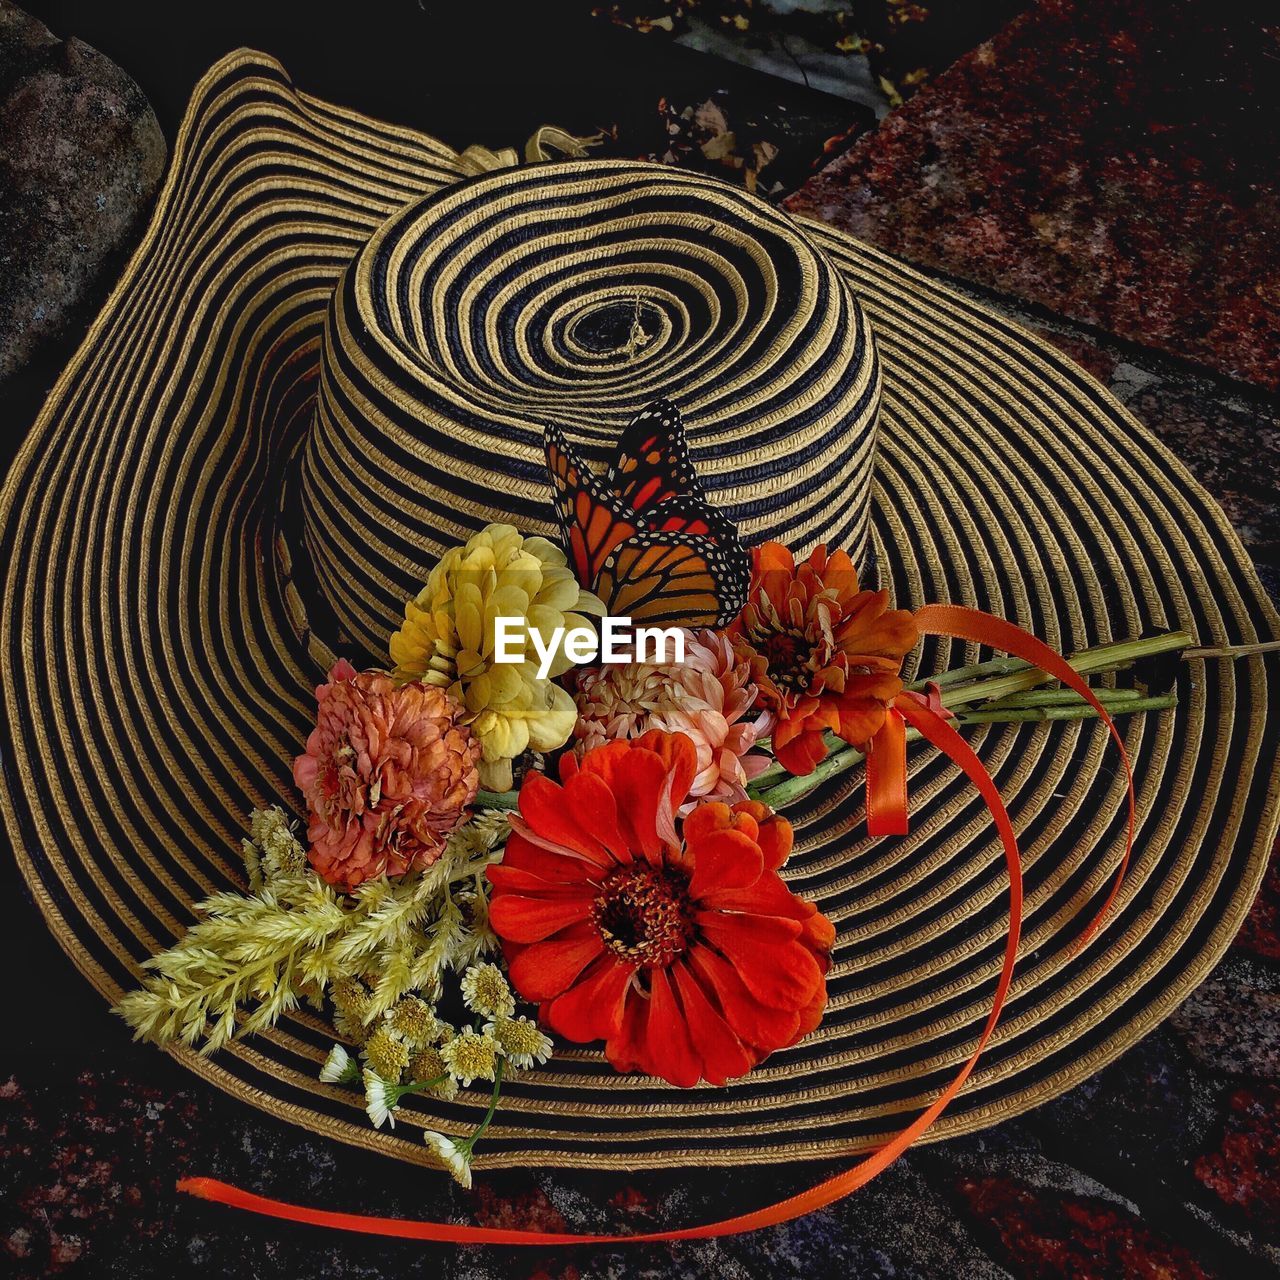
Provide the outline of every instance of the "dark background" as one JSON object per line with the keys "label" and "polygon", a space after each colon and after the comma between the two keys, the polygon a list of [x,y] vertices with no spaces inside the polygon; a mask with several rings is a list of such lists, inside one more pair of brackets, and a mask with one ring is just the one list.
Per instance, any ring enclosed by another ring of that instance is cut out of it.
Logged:
{"label": "dark background", "polygon": [[[451,144],[517,145],[544,121],[584,134],[607,130],[609,154],[662,156],[672,112],[715,100],[746,150],[761,139],[778,148],[761,186],[949,275],[1058,342],[1161,434],[1223,502],[1273,591],[1280,580],[1280,428],[1271,381],[1240,353],[1275,334],[1204,336],[1205,297],[1172,286],[1177,266],[1142,248],[1181,240],[1202,246],[1224,291],[1280,302],[1280,259],[1270,277],[1254,264],[1274,257],[1278,197],[1231,157],[1256,156],[1276,122],[1254,115],[1276,43],[1259,7],[1186,3],[1045,4],[1019,42],[999,33],[1023,3],[864,4],[854,17],[876,37],[867,82],[889,82],[878,103],[820,92],[772,72],[806,32],[760,7],[742,44],[756,71],[637,27],[637,17],[678,14],[682,5],[365,3],[341,5],[228,1],[210,5],[33,0],[25,6],[60,36],[75,34],[116,60],[141,85],[170,141],[194,82],[221,53],[244,44],[274,53],[305,90],[435,134]],[[597,1275],[964,1277],[1274,1275],[1280,1255],[1280,952],[1274,872],[1246,929],[1214,978],[1165,1026],[1092,1081],[1026,1117],[969,1139],[917,1150],[854,1199],[791,1226],[723,1242],[626,1250],[462,1250],[347,1238],[251,1218],[175,1196],[175,1177],[203,1173],[304,1202],[384,1214],[584,1230],[682,1225],[751,1207],[816,1181],[832,1167],[603,1176],[559,1172],[484,1174],[470,1196],[438,1177],[315,1139],[209,1089],[154,1049],[137,1047],[58,950],[8,859],[2,861],[7,917],[0,935],[5,1027],[0,1054],[0,1274],[142,1277],[188,1270],[200,1276]],[[0,389],[0,450],[11,456],[123,259],[123,245],[67,327]],[[1043,213],[1045,166],[1057,174],[1055,242],[1028,233],[1027,201]],[[1172,130],[1189,164],[1154,169],[1143,147]],[[1233,214],[1230,233],[1179,223],[1198,201]],[[1148,333],[1092,286],[1100,278],[1132,296]],[[811,175],[847,150],[839,192]],[[948,64],[994,34],[994,44],[948,73]],[[675,159],[706,166],[696,139]],[[745,7],[705,3],[711,22]]]}

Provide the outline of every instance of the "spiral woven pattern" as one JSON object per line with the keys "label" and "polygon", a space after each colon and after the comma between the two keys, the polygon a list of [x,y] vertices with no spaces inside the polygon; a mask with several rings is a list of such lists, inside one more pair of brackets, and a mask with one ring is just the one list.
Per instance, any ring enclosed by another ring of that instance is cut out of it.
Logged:
{"label": "spiral woven pattern", "polygon": [[[680,288],[657,240],[636,250],[651,341],[617,371],[616,277],[594,279],[595,247],[577,252],[554,233],[599,188],[582,247],[629,217],[631,167],[573,165],[485,178],[423,203],[463,173],[447,146],[299,95],[271,59],[243,52],[219,63],[196,90],[150,231],[28,438],[0,497],[0,677],[4,819],[25,879],[52,931],[89,980],[111,1001],[138,982],[144,960],[179,937],[200,897],[244,884],[238,844],[250,808],[294,797],[288,765],[305,737],[335,635],[381,650],[394,600],[363,576],[374,568],[417,584],[428,551],[499,513],[545,527],[550,510],[536,510],[537,423],[557,413],[598,452],[628,411],[661,390],[681,403],[710,489],[753,534],[856,539],[869,514],[868,565],[904,608],[944,600],[989,610],[1026,626],[1063,651],[1181,624],[1207,645],[1274,639],[1278,620],[1219,508],[1168,452],[1077,367],[1041,341],[886,256],[822,227],[759,213],[769,264],[751,255],[745,226],[719,236],[713,265]],[[829,1014],[818,1032],[729,1089],[684,1091],[613,1073],[596,1050],[570,1047],[511,1084],[479,1163],[632,1167],[776,1160],[859,1151],[895,1132],[938,1092],[970,1050],[991,998],[1006,929],[1002,858],[980,798],[936,751],[911,748],[912,835],[868,841],[855,775],[803,809],[789,878],[838,924]],[[1082,722],[966,731],[1006,798],[1028,864],[1024,941],[1012,996],[989,1053],[931,1137],[970,1131],[1047,1100],[1108,1062],[1170,1012],[1224,952],[1258,886],[1277,821],[1275,658],[1186,663],[1176,713],[1121,721],[1137,780],[1139,832],[1131,874],[1102,931],[1073,958],[1070,946],[1104,894],[1124,840],[1123,788],[1102,729]],[[423,1164],[422,1126],[468,1131],[488,1099],[465,1090],[452,1105],[415,1104],[393,1132],[370,1129],[356,1093],[315,1079],[332,1038],[323,1021],[304,1011],[210,1059],[174,1055],[218,1087],[316,1132]],[[508,220],[531,208],[545,194],[536,270],[472,229],[448,252],[426,252],[437,231],[463,217]],[[860,506],[866,424],[856,410],[876,377],[854,296],[875,330],[884,392],[869,510]],[[681,199],[741,211],[745,201],[699,179],[667,177],[654,219],[675,226]],[[814,481],[797,456],[827,435],[849,487]],[[817,369],[849,410],[841,433],[802,388]],[[454,274],[472,307],[428,326],[413,298],[445,306]],[[978,656],[935,642],[915,656],[916,675]],[[792,341],[758,353],[745,335],[754,325]],[[692,262],[702,235],[685,227],[672,254]],[[821,308],[795,282],[827,279]]]}
{"label": "spiral woven pattern", "polygon": [[582,162],[504,170],[411,204],[380,227],[344,274],[328,317],[315,424],[305,446],[302,488],[306,546],[341,630],[370,654],[380,654],[421,582],[422,566],[489,521],[510,521],[527,530],[553,535],[542,434],[548,421],[566,427],[588,457],[600,462],[632,416],[660,396],[678,403],[689,427],[692,454],[709,497],[735,520],[749,541],[771,537],[804,547],[823,540],[861,554],[867,535],[879,393],[878,365],[866,318],[831,261],[787,219],[762,202],[723,184],[654,164]]}

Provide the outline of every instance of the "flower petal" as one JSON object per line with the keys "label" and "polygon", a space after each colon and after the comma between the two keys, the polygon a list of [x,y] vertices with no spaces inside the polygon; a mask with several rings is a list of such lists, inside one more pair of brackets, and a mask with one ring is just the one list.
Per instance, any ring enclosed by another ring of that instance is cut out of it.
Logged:
{"label": "flower petal", "polygon": [[799,1013],[767,1007],[755,998],[732,966],[724,957],[707,947],[695,947],[687,954],[688,962],[706,990],[713,995],[726,1023],[743,1042],[759,1050],[761,1057],[792,1041],[800,1024]]}
{"label": "flower petal", "polygon": [[692,1043],[689,1024],[670,984],[667,969],[655,969],[650,974],[651,987],[648,1028],[645,1044],[648,1052],[647,1070],[679,1088],[690,1088],[702,1078],[702,1062]]}
{"label": "flower petal", "polygon": [[690,897],[696,901],[712,891],[723,889],[746,889],[760,879],[763,865],[759,846],[744,833],[736,830],[719,830],[688,846],[687,851],[693,861],[693,871],[688,890]]}
{"label": "flower petal", "polygon": [[577,1044],[615,1036],[621,1026],[624,996],[635,967],[621,962],[611,954],[604,954],[589,967],[574,986],[545,1006],[546,1019],[554,1030]]}
{"label": "flower petal", "polygon": [[821,730],[807,730],[793,733],[786,740],[781,737],[784,722],[780,722],[774,738],[774,756],[788,772],[798,776],[807,776],[826,757],[827,751]]}
{"label": "flower petal", "polygon": [[608,865],[612,861],[599,842],[586,833],[577,821],[577,814],[566,801],[565,790],[542,774],[532,773],[524,779],[519,796],[520,815],[534,834],[545,840],[577,853],[601,865]]}
{"label": "flower petal", "polygon": [[735,814],[748,814],[755,820],[758,829],[757,842],[761,847],[765,869],[775,871],[785,864],[792,850],[794,839],[794,832],[789,820],[771,810],[761,802],[748,799],[733,806]]}
{"label": "flower petal", "polygon": [[807,1005],[822,982],[822,973],[813,955],[802,945],[791,942],[802,932],[797,922],[776,917],[705,912],[697,914],[695,918],[705,937],[722,952],[733,965],[752,994],[763,1003],[776,1008],[797,1009]]}
{"label": "flower petal", "polygon": [[495,894],[490,909],[490,922],[495,931],[503,938],[512,942],[525,943],[539,942],[562,929],[581,921],[586,913],[586,899],[577,897],[557,898],[536,897],[504,892]]}
{"label": "flower petal", "polygon": [[500,866],[519,868],[548,882],[578,882],[598,884],[606,870],[593,861],[573,853],[550,849],[514,830],[508,838]]}
{"label": "flower petal", "polygon": [[701,984],[688,964],[680,962],[672,966],[670,971],[681,999],[694,1048],[702,1062],[702,1074],[707,1081],[716,1085],[723,1085],[727,1080],[745,1075],[755,1063],[755,1055],[749,1052],[709,1000]]}
{"label": "flower petal", "polygon": [[508,964],[512,983],[526,1000],[537,1003],[554,999],[568,989],[592,960],[604,951],[598,932],[586,921],[563,931],[552,938],[523,948]]}
{"label": "flower petal", "polygon": [[[510,864],[505,862],[487,867],[487,878],[496,890],[547,898],[576,897],[588,902],[597,895],[598,887],[586,878],[579,876],[571,880],[563,877],[552,879],[538,873],[541,868]],[[542,855],[550,860],[553,855]]]}
{"label": "flower petal", "polygon": [[654,729],[644,734],[634,743],[637,748],[653,752],[663,761],[666,773],[670,779],[670,796],[673,809],[678,809],[687,797],[697,770],[697,752],[692,740],[683,733],[669,733]]}
{"label": "flower petal", "polygon": [[667,770],[662,759],[652,751],[637,749],[633,741],[610,742],[590,752],[582,762],[581,775],[597,775],[609,788],[615,797],[619,822],[626,845],[635,854],[641,854],[655,866],[661,863],[662,843],[657,830],[657,817],[660,800],[667,783]]}
{"label": "flower petal", "polygon": [[632,856],[619,821],[618,805],[613,792],[600,777],[591,774],[579,773],[563,786],[564,801],[572,810],[578,823],[592,838],[600,843],[619,862],[631,862]]}

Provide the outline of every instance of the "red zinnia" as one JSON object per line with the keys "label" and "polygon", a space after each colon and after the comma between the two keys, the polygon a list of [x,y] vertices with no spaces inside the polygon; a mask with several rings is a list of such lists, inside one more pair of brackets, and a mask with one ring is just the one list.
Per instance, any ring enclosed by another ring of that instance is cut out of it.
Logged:
{"label": "red zinnia", "polygon": [[619,1071],[640,1070],[686,1088],[703,1079],[715,1084],[743,1075],[775,1050],[793,1044],[818,1025],[826,1003],[825,973],[835,929],[816,907],[792,894],[778,874],[793,843],[790,824],[758,802],[702,802],[681,822],[676,816],[697,772],[696,750],[685,735],[652,731],[637,739],[614,741],[561,762],[562,786],[537,773],[526,779],[502,863],[488,870],[493,886],[490,922],[505,942],[512,981],[526,999],[540,1003],[542,1018],[550,1028],[573,1042],[604,1040],[607,1057]]}

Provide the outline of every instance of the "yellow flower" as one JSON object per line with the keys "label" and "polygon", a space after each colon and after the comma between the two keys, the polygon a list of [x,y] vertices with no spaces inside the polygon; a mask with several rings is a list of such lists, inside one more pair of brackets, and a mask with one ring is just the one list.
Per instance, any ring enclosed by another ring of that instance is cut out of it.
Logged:
{"label": "yellow flower", "polygon": [[431,1006],[419,997],[410,994],[402,998],[387,1012],[387,1025],[410,1046],[416,1048],[427,1044],[437,1038],[440,1025]]}
{"label": "yellow flower", "polygon": [[500,1048],[495,1038],[487,1033],[478,1033],[471,1027],[464,1027],[461,1033],[442,1046],[441,1054],[448,1071],[465,1087],[469,1087],[475,1078],[491,1081],[495,1078]]}
{"label": "yellow flower", "polygon": [[448,1067],[439,1049],[434,1047],[429,1047],[414,1054],[409,1063],[408,1072],[411,1080],[422,1085],[426,1085],[434,1081],[426,1091],[445,1100],[452,1100],[458,1092],[457,1082],[449,1073]]}
{"label": "yellow flower", "polygon": [[[389,642],[397,681],[417,680],[447,688],[465,708],[471,732],[482,746],[481,785],[490,790],[508,790],[512,784],[511,762],[526,750],[550,751],[566,743],[574,726],[577,713],[571,697],[553,681],[573,665],[560,646],[546,678],[539,678],[539,658],[529,634],[536,631],[545,648],[550,646],[557,627],[566,633],[587,626],[586,615],[603,615],[605,606],[577,583],[562,551],[546,538],[522,536],[512,525],[492,524],[470,538],[465,545],[450,549],[432,570],[420,594],[405,605],[405,623]],[[496,618],[523,618],[523,660],[517,663],[496,663]]]}
{"label": "yellow flower", "polygon": [[384,1082],[393,1083],[398,1082],[410,1059],[410,1052],[406,1045],[397,1037],[387,1025],[383,1024],[377,1027],[369,1036],[364,1046],[363,1051],[368,1064]]}
{"label": "yellow flower", "polygon": [[536,1064],[545,1063],[553,1048],[552,1042],[537,1026],[532,1020],[524,1017],[514,1018],[500,1017],[485,1024],[484,1031],[496,1039],[504,1055],[512,1065],[521,1068],[529,1068]]}
{"label": "yellow flower", "polygon": [[506,1017],[514,1014],[515,1002],[507,980],[498,966],[489,962],[468,967],[461,980],[460,987],[465,1004],[471,1011],[490,1017]]}

